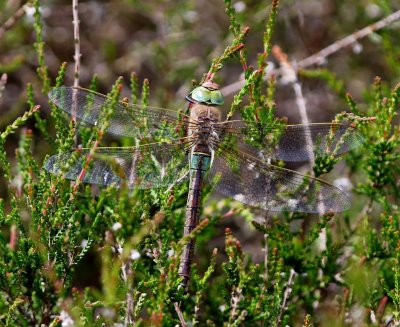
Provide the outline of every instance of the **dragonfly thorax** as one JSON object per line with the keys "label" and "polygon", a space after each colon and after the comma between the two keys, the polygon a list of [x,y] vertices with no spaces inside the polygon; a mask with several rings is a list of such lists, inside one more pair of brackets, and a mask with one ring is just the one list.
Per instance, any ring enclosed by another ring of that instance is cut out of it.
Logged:
{"label": "dragonfly thorax", "polygon": [[210,145],[212,141],[212,139],[216,134],[214,130],[214,124],[220,121],[221,116],[220,112],[216,107],[212,106],[208,106],[200,104],[196,104],[192,107],[190,116],[194,126],[189,128],[189,136],[192,136],[195,143],[193,148],[193,152],[199,152],[209,154],[211,154],[211,149]]}

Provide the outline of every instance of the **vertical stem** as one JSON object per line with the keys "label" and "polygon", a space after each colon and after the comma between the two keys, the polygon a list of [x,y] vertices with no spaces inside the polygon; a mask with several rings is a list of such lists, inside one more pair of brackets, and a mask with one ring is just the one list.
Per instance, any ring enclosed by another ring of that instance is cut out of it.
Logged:
{"label": "vertical stem", "polygon": [[78,0],[74,0],[72,1],[73,5],[73,16],[74,38],[75,49],[74,58],[75,62],[74,77],[74,86],[77,87],[79,86],[80,60],[81,56],[80,49],[80,41],[79,22],[80,24],[78,13]]}
{"label": "vertical stem", "polygon": [[268,263],[269,249],[268,240],[269,234],[265,233],[264,236],[265,241],[264,254],[264,282],[266,287],[267,287],[268,277]]}
{"label": "vertical stem", "polygon": [[182,327],[187,327],[188,325],[184,319],[182,312],[179,307],[179,305],[176,301],[174,304],[174,307],[178,315]]}
{"label": "vertical stem", "polygon": [[[75,65],[74,74],[74,88],[79,86],[80,62],[81,55],[80,50],[80,40],[79,27],[78,4],[78,0],[73,0],[72,3],[73,18],[74,36],[75,51],[74,56]],[[74,93],[72,110],[71,113],[71,117],[74,124],[74,128],[76,128],[76,114],[77,110],[76,106],[77,106],[76,94]],[[78,140],[77,137],[77,132],[74,136],[74,142],[76,148]]]}
{"label": "vertical stem", "polygon": [[3,73],[0,78],[0,98],[2,97],[4,89],[5,89],[5,86],[7,82],[7,74],[5,73]]}
{"label": "vertical stem", "polygon": [[[188,196],[184,229],[184,237],[188,236],[198,224],[199,220],[199,210],[201,202],[202,179],[203,175],[202,167],[203,165],[203,155],[198,155],[199,159],[196,166],[190,168],[191,172]],[[187,290],[188,285],[190,278],[190,273],[196,239],[195,238],[191,238],[182,251],[179,270],[179,275],[183,277],[182,286]]]}
{"label": "vertical stem", "polygon": [[296,273],[292,268],[290,271],[290,275],[288,280],[282,303],[281,308],[280,306],[280,311],[277,318],[276,325],[277,326],[279,326],[281,322],[282,315],[287,309],[286,304],[287,306],[287,301],[292,290],[291,288],[293,281],[293,279],[296,274]]}
{"label": "vertical stem", "polygon": [[28,6],[32,6],[31,5],[29,0],[27,3],[23,5],[9,18],[8,18],[4,24],[0,26],[0,39],[2,38],[6,31],[12,28],[15,24],[25,13]]}

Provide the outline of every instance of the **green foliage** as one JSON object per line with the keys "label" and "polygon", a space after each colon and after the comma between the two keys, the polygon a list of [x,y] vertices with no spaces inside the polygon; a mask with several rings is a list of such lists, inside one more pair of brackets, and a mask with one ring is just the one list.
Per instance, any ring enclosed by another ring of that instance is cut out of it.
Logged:
{"label": "green foliage", "polygon": [[39,0],[34,0],[33,5],[35,10],[34,17],[35,21],[34,24],[34,28],[36,36],[37,41],[34,43],[34,47],[37,53],[38,63],[37,73],[43,84],[42,92],[45,94],[50,90],[50,83],[48,69],[45,63],[45,44],[43,40],[43,32],[41,20],[40,5]]}
{"label": "green foliage", "polygon": [[[80,178],[70,183],[58,175],[49,175],[42,167],[44,158],[40,148],[44,145],[50,154],[66,152],[78,142],[91,150],[86,167],[100,143],[117,143],[104,135],[125,82],[118,78],[109,94],[109,100],[96,127],[78,129],[75,122],[49,102],[50,113],[39,112],[37,103],[45,103],[37,88],[45,94],[54,86],[63,85],[68,71],[65,63],[60,66],[57,74],[51,75],[47,66],[40,1],[35,0],[33,21],[37,72],[37,79],[27,86],[25,112],[8,124],[0,125],[0,168],[2,189],[0,195],[0,324],[6,326],[176,326],[284,326],[289,325],[320,326],[379,325],[391,319],[394,325],[400,323],[400,187],[399,183],[400,135],[398,120],[400,85],[393,87],[377,78],[362,100],[345,93],[346,84],[329,69],[301,70],[300,78],[326,83],[329,89],[348,105],[350,113],[339,113],[334,121],[356,124],[365,142],[348,156],[342,170],[348,170],[356,186],[352,195],[353,208],[347,213],[309,216],[303,214],[257,215],[232,200],[217,201],[211,198],[211,187],[204,188],[203,219],[189,237],[181,238],[188,187],[184,182],[171,189],[131,190],[124,186],[120,190],[85,185]],[[278,1],[272,1],[268,16],[260,25],[263,33],[261,53],[256,57],[247,43],[251,33],[231,0],[224,0],[231,36],[213,56],[203,80],[223,79],[223,70],[232,63],[239,63],[244,73],[243,85],[233,98],[227,117],[241,116],[249,126],[248,144],[265,149],[268,130],[256,128],[260,122],[277,131],[267,142],[275,145],[285,121],[276,117],[275,99],[277,86],[276,77],[266,75],[274,28],[277,24]],[[181,51],[193,35],[188,31],[178,41],[152,42],[152,59],[157,62],[158,73],[167,67],[174,71],[173,75],[159,74],[161,89],[154,92],[164,105],[170,102],[168,92],[181,77],[188,78],[197,62],[176,63],[173,59],[175,53]],[[219,232],[219,227],[233,217],[241,221],[252,220],[251,232],[263,257],[257,259],[240,238],[244,236],[233,228],[225,230],[225,244],[209,247]],[[197,257],[188,294],[181,287],[178,272],[180,255],[186,242],[195,236],[197,240]],[[399,38],[386,30],[381,38],[384,55],[393,71],[392,80],[398,79]],[[131,103],[150,104],[150,82],[133,73],[129,77]],[[316,177],[334,170],[339,162],[334,148],[331,153],[317,153],[312,170]],[[182,14],[191,8],[191,3],[179,3],[183,6],[164,4],[167,15],[182,32],[187,25]],[[10,62],[0,64],[1,72],[17,70],[23,61],[15,55]],[[125,1],[150,10],[160,5],[152,1]],[[88,88],[96,90],[102,86],[95,75]],[[14,157],[9,150],[17,134],[18,138]],[[107,61],[117,56],[114,50],[106,52]],[[249,55],[256,59],[256,68],[250,65]],[[121,140],[122,145],[131,145],[130,140]],[[386,1],[380,1],[382,8],[387,8]],[[256,13],[262,7],[254,3]],[[360,117],[375,117],[374,121]],[[65,169],[73,163],[65,162]]]}

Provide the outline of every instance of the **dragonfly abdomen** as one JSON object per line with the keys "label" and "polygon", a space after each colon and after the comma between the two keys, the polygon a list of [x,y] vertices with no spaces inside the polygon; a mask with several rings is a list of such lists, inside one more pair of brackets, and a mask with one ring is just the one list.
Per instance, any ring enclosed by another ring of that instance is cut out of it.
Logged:
{"label": "dragonfly abdomen", "polygon": [[[210,168],[211,162],[211,154],[197,152],[192,154],[190,162],[190,176],[189,191],[186,210],[184,229],[184,236],[188,236],[198,224],[199,220],[199,214],[201,203],[201,195],[203,184],[203,178],[206,171]],[[179,275],[184,278],[182,284],[186,289],[190,276],[190,269],[194,251],[195,244],[195,240],[193,237],[185,246],[183,249],[179,270]]]}

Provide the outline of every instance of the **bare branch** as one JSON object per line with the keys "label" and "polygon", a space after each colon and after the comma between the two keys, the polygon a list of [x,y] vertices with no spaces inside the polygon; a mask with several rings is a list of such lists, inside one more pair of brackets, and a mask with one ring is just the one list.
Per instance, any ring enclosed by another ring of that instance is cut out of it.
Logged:
{"label": "bare branch", "polygon": [[18,9],[0,28],[0,39],[2,38],[6,31],[12,28],[15,24],[25,13],[26,8],[29,6],[30,6],[30,1],[29,1]]}
{"label": "bare branch", "polygon": [[7,75],[8,74],[4,73],[1,75],[0,82],[0,98],[2,97],[4,89],[5,89],[5,86],[7,82]]}
{"label": "bare branch", "polygon": [[[277,59],[280,63],[282,80],[287,84],[291,85],[294,91],[296,100],[297,107],[301,118],[301,123],[305,125],[309,125],[309,120],[307,112],[306,101],[303,95],[302,89],[301,85],[298,80],[297,72],[291,63],[289,62],[288,57],[281,49],[279,46],[273,46],[272,52]],[[314,165],[315,157],[314,159],[314,155],[309,161],[309,167],[311,172]],[[314,145],[310,135],[307,134],[307,144]]]}
{"label": "bare branch", "polygon": [[282,315],[287,309],[286,305],[287,303],[288,298],[291,292],[292,291],[291,286],[293,282],[293,279],[296,274],[296,273],[292,268],[290,271],[290,275],[288,280],[282,303],[279,314],[277,320],[277,327],[280,324]]}
{"label": "bare branch", "polygon": [[74,37],[74,41],[75,49],[74,58],[75,62],[74,79],[74,86],[77,87],[79,86],[80,60],[81,56],[80,49],[80,43],[79,22],[80,24],[78,13],[78,0],[73,0],[73,15]]}
{"label": "bare branch", "polygon": [[264,250],[264,280],[265,286],[267,286],[268,278],[268,264],[269,250],[268,239],[269,235],[268,234],[264,234],[265,246],[263,250]]}
{"label": "bare branch", "polygon": [[178,303],[176,302],[174,302],[174,306],[175,310],[176,311],[178,316],[181,323],[181,325],[182,327],[186,327],[188,326],[185,320],[184,319],[182,312],[179,307]]}

